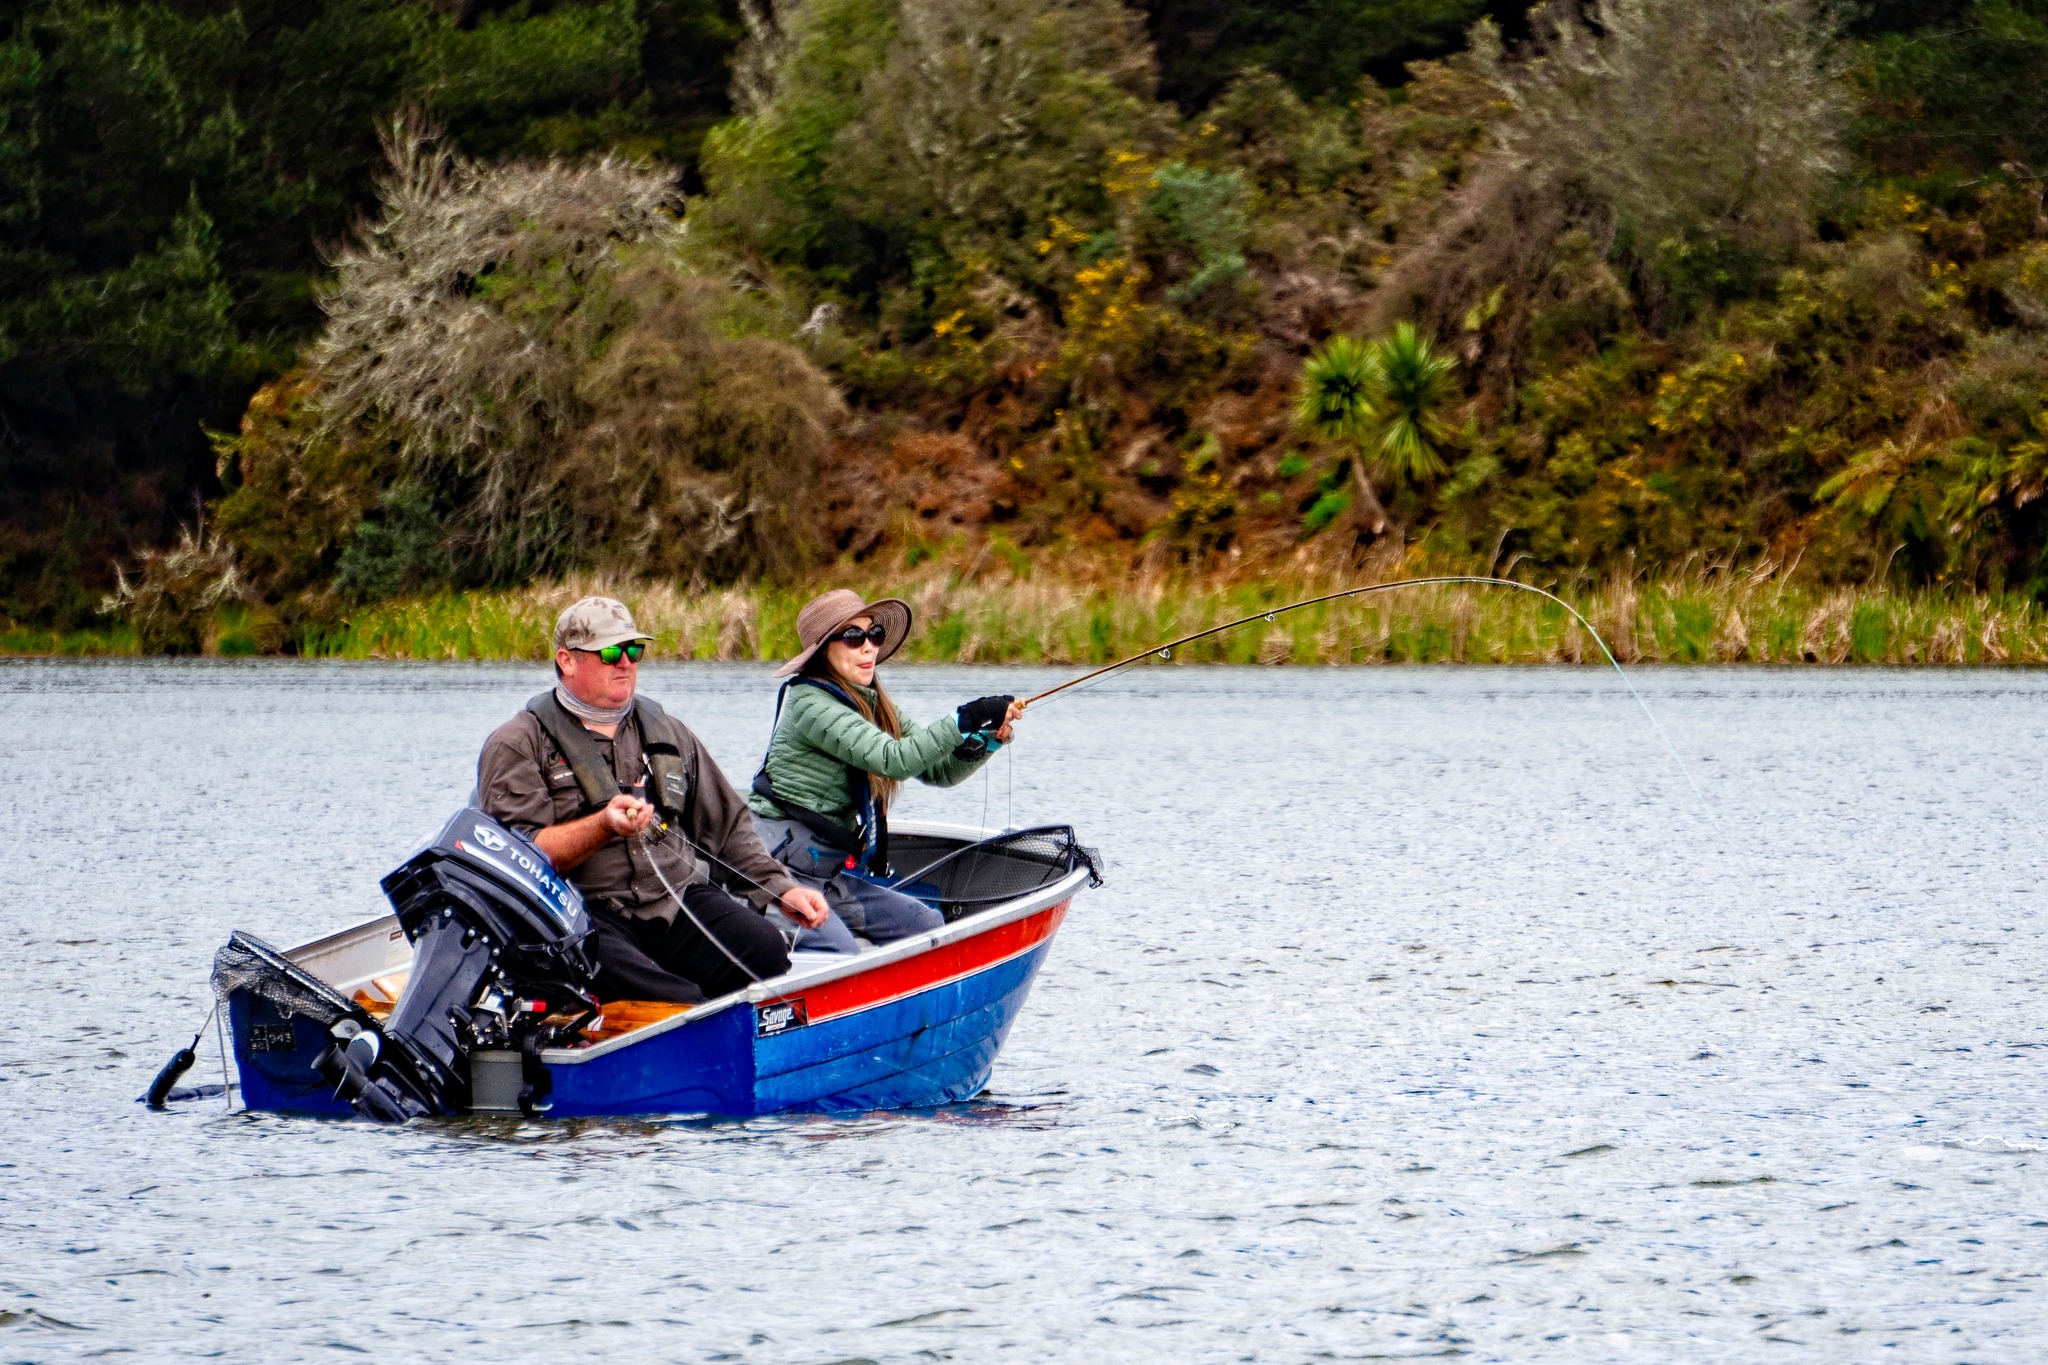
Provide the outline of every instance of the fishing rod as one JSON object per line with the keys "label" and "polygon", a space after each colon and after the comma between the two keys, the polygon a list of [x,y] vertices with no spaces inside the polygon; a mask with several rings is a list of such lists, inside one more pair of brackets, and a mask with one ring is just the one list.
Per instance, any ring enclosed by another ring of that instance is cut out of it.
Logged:
{"label": "fishing rod", "polygon": [[1680,769],[1705,813],[1713,819],[1713,812],[1690,769],[1604,639],[1581,612],[1568,601],[1547,590],[1520,581],[1488,576],[1441,575],[1389,581],[1341,590],[1256,613],[1147,648],[1027,698],[1019,704],[1022,711],[1055,696],[1154,657],[1169,658],[1175,648],[1260,621],[1272,622],[1280,615],[1334,601],[1404,588],[1439,585],[1483,585],[1515,589],[1535,594],[1563,608],[1591,636],[1639,706]]}

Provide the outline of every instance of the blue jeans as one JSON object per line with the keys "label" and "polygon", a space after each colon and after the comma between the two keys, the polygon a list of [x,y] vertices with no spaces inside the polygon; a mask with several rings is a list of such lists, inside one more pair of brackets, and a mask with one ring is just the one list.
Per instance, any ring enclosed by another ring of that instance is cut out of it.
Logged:
{"label": "blue jeans", "polygon": [[[941,928],[945,924],[943,914],[913,897],[851,874],[844,868],[845,854],[821,846],[806,827],[795,821],[773,820],[754,814],[756,829],[771,855],[784,864],[800,883],[822,891],[834,913],[819,929],[801,929],[793,947],[798,950],[856,953],[861,948],[854,934],[859,933],[878,945]],[[769,920],[793,930],[798,926],[777,907],[769,911]]]}

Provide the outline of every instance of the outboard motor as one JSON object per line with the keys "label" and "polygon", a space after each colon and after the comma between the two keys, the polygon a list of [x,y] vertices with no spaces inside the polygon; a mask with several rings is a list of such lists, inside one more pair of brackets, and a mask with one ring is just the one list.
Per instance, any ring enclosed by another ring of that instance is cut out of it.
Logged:
{"label": "outboard motor", "polygon": [[333,1043],[319,1067],[360,1114],[385,1122],[464,1111],[470,1104],[469,1055],[478,1048],[517,1050],[523,1057],[522,1113],[544,1112],[549,1081],[538,1052],[573,1039],[599,1008],[589,989],[595,969],[585,944],[591,928],[580,896],[533,843],[473,807],[452,817],[433,840],[380,883],[416,953],[410,976],[389,1018],[380,1027],[345,1018],[332,1026]]}

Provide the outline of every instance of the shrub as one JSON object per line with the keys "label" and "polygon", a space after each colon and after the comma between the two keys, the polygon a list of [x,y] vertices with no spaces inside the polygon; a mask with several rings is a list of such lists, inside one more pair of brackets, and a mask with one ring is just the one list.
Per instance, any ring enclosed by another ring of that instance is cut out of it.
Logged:
{"label": "shrub", "polygon": [[2028,0],[1962,0],[1947,7],[1920,1],[1908,31],[1883,34],[1872,44],[1865,76],[1871,97],[1858,139],[1885,169],[1912,171],[1941,166],[1990,169],[2010,160],[2038,166],[2048,161],[2048,102],[2040,76],[2048,59],[2048,15]]}
{"label": "shrub", "polygon": [[453,567],[440,545],[446,528],[427,491],[409,483],[389,490],[380,501],[378,517],[361,522],[338,557],[333,587],[344,597],[358,603],[380,601],[447,581]]}
{"label": "shrub", "polygon": [[1036,245],[1054,214],[1099,225],[1107,209],[1100,175],[1111,148],[1165,146],[1170,120],[1151,100],[1152,59],[1137,16],[1110,0],[815,0],[753,11],[752,34],[736,65],[735,101],[742,113],[706,140],[705,175],[712,194],[692,209],[692,224],[738,249],[805,272],[818,287],[888,311],[889,296],[909,288],[912,331],[941,292],[950,313],[990,275],[1043,290],[1049,283]]}
{"label": "shrub", "polygon": [[1211,172],[1175,161],[1160,167],[1151,177],[1155,187],[1145,206],[1167,248],[1185,259],[1172,262],[1182,281],[1168,290],[1168,299],[1183,306],[1213,294],[1228,296],[1239,293],[1250,283],[1244,250],[1249,233],[1244,176],[1236,172]]}
{"label": "shrub", "polygon": [[1352,495],[1348,490],[1338,489],[1321,494],[1304,514],[1302,524],[1305,536],[1313,536],[1325,529],[1351,507]]}
{"label": "shrub", "polygon": [[629,278],[625,292],[639,301],[639,315],[579,378],[578,393],[589,414],[556,474],[577,525],[602,545],[594,563],[638,573],[728,581],[746,575],[793,570],[805,560],[811,532],[808,524],[820,459],[840,403],[821,373],[792,347],[762,338],[720,339],[707,324],[705,297],[718,287],[678,278],[649,264]]}
{"label": "shrub", "polygon": [[177,543],[169,549],[144,552],[137,576],[131,581],[125,571],[117,571],[117,587],[101,602],[101,612],[123,617],[135,628],[138,646],[146,653],[187,654],[201,652],[212,616],[220,608],[244,602],[246,589],[232,546],[216,533],[181,526]]}
{"label": "shrub", "polygon": [[884,235],[896,259],[909,261],[934,250],[960,266],[986,256],[997,272],[1026,282],[1038,278],[1037,241],[1054,215],[1100,219],[1105,208],[1100,174],[1112,149],[1162,144],[1168,125],[1150,97],[1155,71],[1139,17],[1114,0],[902,0],[895,37],[880,68],[863,82],[860,112],[839,132],[827,172],[844,205],[861,222]]}
{"label": "shrub", "polygon": [[307,592],[317,595],[334,570],[337,553],[398,471],[388,443],[350,444],[348,432],[328,431],[318,403],[318,384],[303,370],[291,370],[252,395],[235,434],[212,433],[217,472],[226,492],[213,509],[215,526],[235,549],[244,574],[272,600]]}
{"label": "shrub", "polygon": [[732,61],[732,97],[737,116],[713,128],[703,144],[702,168],[709,193],[690,207],[691,233],[722,244],[742,257],[802,268],[838,292],[857,293],[873,289],[874,255],[858,224],[842,208],[824,170],[840,132],[858,111],[861,83],[881,64],[895,30],[895,0],[761,0],[740,6],[749,33]]}
{"label": "shrub", "polygon": [[[679,273],[675,191],[667,175],[618,162],[479,165],[450,156],[415,122],[392,129],[382,216],[336,257],[337,280],[324,298],[329,325],[310,356],[309,377],[321,422],[309,441],[391,452],[392,478],[406,490],[354,534],[368,537],[348,560],[350,591],[370,596],[430,575],[444,551],[461,579],[504,582],[578,566],[718,577],[793,565],[835,396],[816,369],[786,342],[718,333],[718,320],[746,330],[728,290]],[[447,509],[446,533],[432,553],[424,545],[427,505]]]}
{"label": "shrub", "polygon": [[1528,59],[1500,70],[1500,85],[1515,111],[1501,126],[1502,143],[1528,174],[1571,185],[1611,208],[1643,257],[1677,272],[1730,272],[1742,256],[1779,260],[1811,236],[1815,200],[1844,166],[1845,99],[1826,35],[1809,0],[1731,0],[1706,6],[1685,0],[1597,0],[1585,9],[1552,3],[1535,16],[1537,40]]}
{"label": "shrub", "polygon": [[322,299],[329,319],[309,364],[330,429],[389,437],[409,475],[425,487],[455,491],[457,557],[505,580],[558,564],[570,530],[550,509],[546,462],[575,416],[575,375],[630,313],[613,288],[624,248],[673,238],[674,191],[666,177],[609,160],[586,166],[481,165],[457,159],[417,122],[399,122],[386,139],[390,168],[379,184],[383,212],[335,257],[337,277]]}

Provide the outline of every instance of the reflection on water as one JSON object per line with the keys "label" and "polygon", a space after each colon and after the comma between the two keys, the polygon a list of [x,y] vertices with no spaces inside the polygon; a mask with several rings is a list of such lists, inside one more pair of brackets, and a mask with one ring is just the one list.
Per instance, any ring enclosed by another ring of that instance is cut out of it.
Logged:
{"label": "reflection on water", "polygon": [[[2039,780],[2048,679],[2024,673],[1639,672],[1638,678],[1719,814],[1709,823],[1623,690],[1598,672],[1160,669],[1034,711],[987,783],[910,795],[905,813],[990,823],[1070,820],[1108,856],[1110,885],[1079,900],[980,1103],[934,1112],[724,1121],[453,1121],[394,1129],[228,1113],[218,1097],[150,1115],[132,1101],[204,1017],[207,962],[231,926],[294,943],[377,911],[376,881],[465,796],[482,736],[546,679],[530,666],[46,664],[0,666],[11,953],[0,968],[0,1232],[0,1358],[379,1355],[412,1361],[570,1350],[643,1358],[766,1361],[1111,1357],[1168,1361],[1463,1356],[1496,1360],[2029,1359],[2042,1337],[2043,1160]],[[762,668],[650,667],[648,689],[696,726],[735,779],[752,772],[773,704]],[[891,680],[914,715],[1058,674],[894,668]],[[210,1037],[189,1083],[219,1080]]]}

